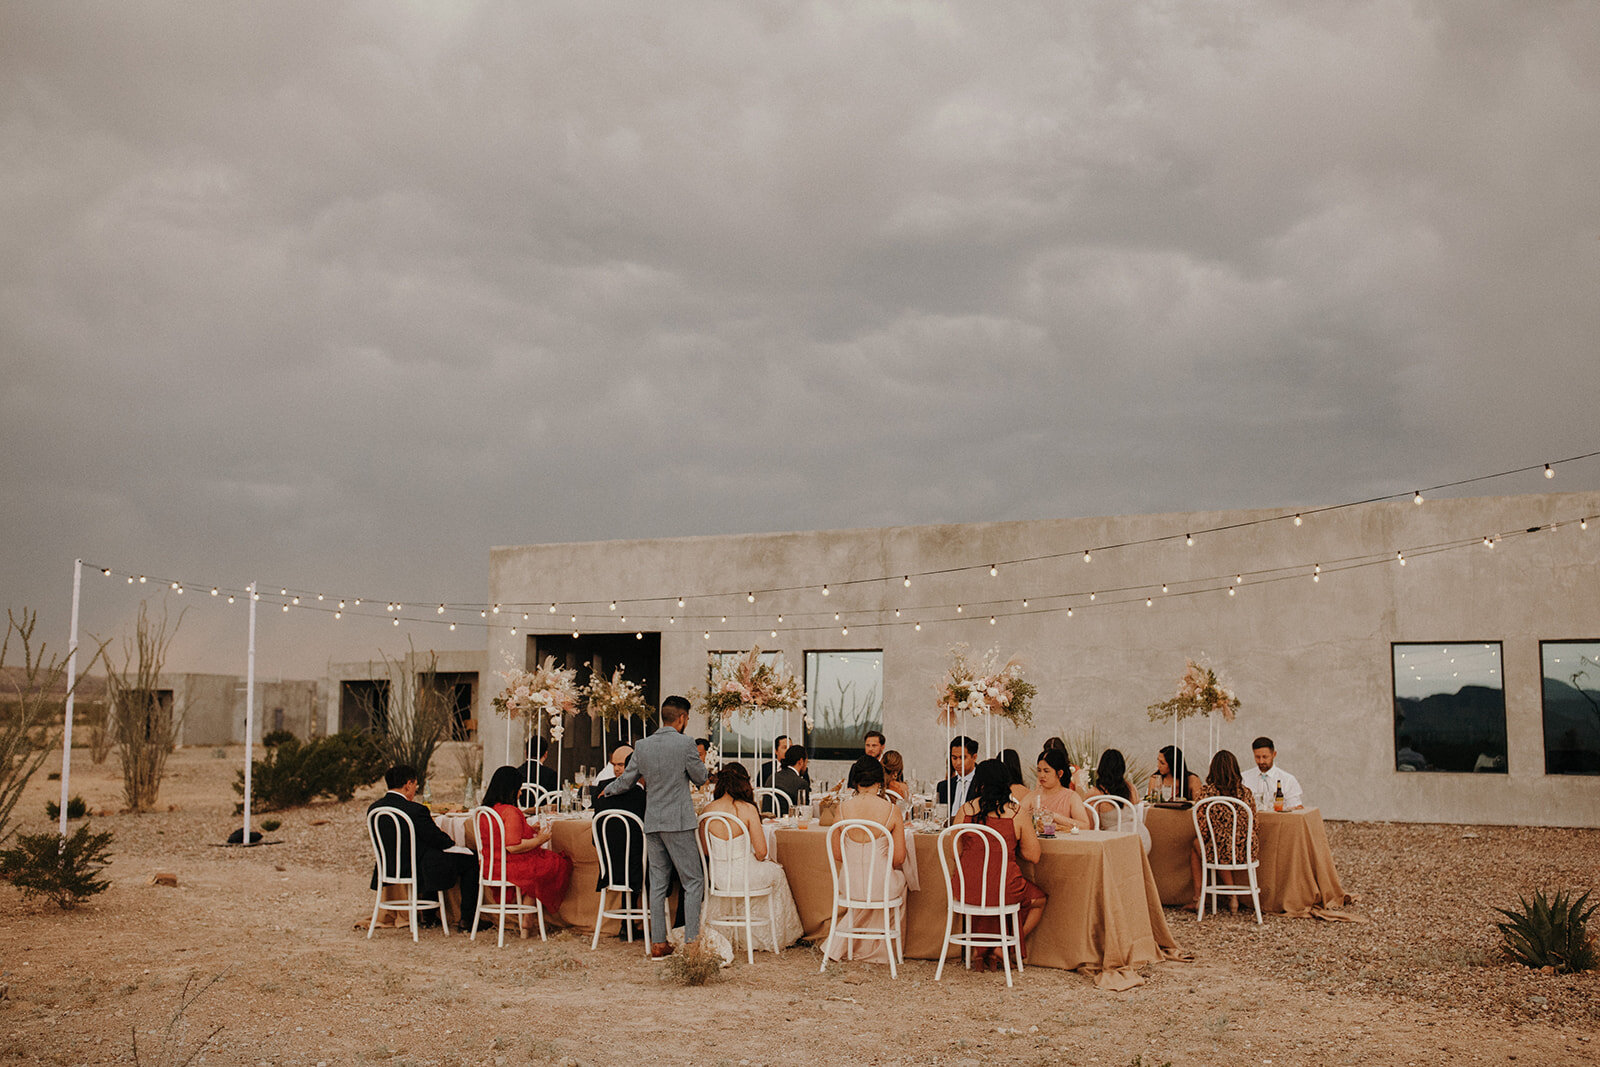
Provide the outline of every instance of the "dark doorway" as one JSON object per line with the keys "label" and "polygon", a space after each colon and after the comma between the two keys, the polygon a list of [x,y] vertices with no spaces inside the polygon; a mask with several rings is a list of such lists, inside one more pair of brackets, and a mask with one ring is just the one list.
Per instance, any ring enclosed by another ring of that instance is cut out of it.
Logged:
{"label": "dark doorway", "polygon": [[349,680],[341,682],[340,729],[347,731],[362,731],[383,732],[387,730],[389,702],[389,681],[385,679]]}
{"label": "dark doorway", "polygon": [[[633,634],[585,634],[575,638],[569,634],[529,635],[527,649],[529,667],[535,666],[546,656],[554,656],[557,666],[577,670],[576,683],[585,686],[595,670],[606,676],[621,665],[625,678],[641,686],[644,699],[652,708],[659,707],[660,634],[647,632],[636,638]],[[636,716],[630,721],[607,724],[592,722],[586,709],[573,716],[563,739],[561,758],[563,776],[569,778],[582,766],[592,774],[604,765],[612,748],[630,738],[637,739],[649,731],[651,725]]]}
{"label": "dark doorway", "polygon": [[478,679],[478,672],[438,672],[433,675],[434,684],[453,713],[453,738],[459,740],[470,740],[476,737],[477,722],[475,718],[475,691]]}

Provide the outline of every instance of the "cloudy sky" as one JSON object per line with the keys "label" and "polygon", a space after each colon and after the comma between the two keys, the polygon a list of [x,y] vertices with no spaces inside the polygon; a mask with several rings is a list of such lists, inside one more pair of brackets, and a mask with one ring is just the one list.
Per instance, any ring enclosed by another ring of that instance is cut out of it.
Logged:
{"label": "cloudy sky", "polygon": [[[1331,503],[1593,451],[1600,305],[1600,7],[1588,2],[1158,3],[319,3],[7,3],[0,7],[0,577],[8,607],[38,607],[42,636],[64,643],[72,558],[197,582],[301,586],[419,602],[482,600],[490,545],[562,540]],[[264,619],[262,670],[314,677],[328,658],[367,658],[387,631]],[[183,621],[180,665],[242,671],[240,615],[201,605]],[[133,616],[139,591],[90,583],[84,627],[111,636]],[[1563,471],[1559,489],[1600,486],[1595,461]],[[1506,479],[1475,492],[1538,491],[1548,482]]]}

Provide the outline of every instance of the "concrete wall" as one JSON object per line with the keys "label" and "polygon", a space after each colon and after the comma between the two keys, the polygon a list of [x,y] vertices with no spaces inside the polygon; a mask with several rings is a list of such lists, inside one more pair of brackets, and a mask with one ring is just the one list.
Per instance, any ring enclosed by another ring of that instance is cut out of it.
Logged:
{"label": "concrete wall", "polygon": [[[245,680],[239,675],[189,674],[162,675],[160,687],[173,690],[175,716],[179,722],[179,743],[187,745],[220,745],[244,742],[246,730]],[[284,680],[258,681],[256,689],[254,735],[256,741],[275,727],[275,711],[282,709],[283,728],[307,738],[317,731],[321,703],[316,682]]]}
{"label": "concrete wall", "polygon": [[[706,648],[777,647],[797,670],[811,649],[884,649],[884,732],[917,773],[931,777],[943,763],[947,731],[934,720],[934,691],[955,642],[1023,655],[1039,690],[1035,728],[1007,739],[1029,761],[1047,735],[1090,730],[1147,766],[1172,733],[1147,718],[1146,705],[1171,695],[1187,657],[1206,657],[1245,702],[1239,721],[1221,727],[1221,742],[1248,762],[1250,738],[1265,733],[1277,740],[1281,764],[1301,779],[1309,803],[1338,819],[1600,826],[1600,778],[1544,775],[1539,640],[1600,638],[1600,524],[1581,532],[1575,520],[1600,514],[1600,493],[1573,493],[1375,504],[1203,535],[1189,548],[1181,534],[1273,517],[1282,511],[1242,511],[508,547],[491,551],[489,598],[506,605],[532,605],[531,627],[579,615],[578,630],[660,630],[663,693],[703,686]],[[1390,642],[1503,641],[1509,775],[1400,773],[1395,768]],[[507,725],[487,708],[497,686],[492,678],[480,695],[480,733],[491,764],[502,750]],[[527,629],[492,628],[487,661],[522,653]],[[1431,554],[1423,546],[1504,534],[1554,522],[1572,525]],[[1204,725],[1188,729],[1186,749],[1196,764],[1206,756]],[[1176,540],[1080,556],[1083,549],[1170,535]],[[1203,578],[1246,574],[1234,596],[1210,587]],[[902,582],[900,575],[970,565],[981,569]],[[1057,558],[1005,566],[991,578],[987,563],[1060,553]],[[1344,570],[1337,561],[1367,556],[1386,558],[1384,564]],[[671,597],[726,590],[720,599],[691,599],[680,612]],[[761,593],[752,607],[744,591],[794,586],[793,592]],[[846,579],[882,577],[889,579],[845,586]],[[960,615],[931,606],[965,604]],[[842,611],[849,635],[831,617]]]}
{"label": "concrete wall", "polygon": [[[339,731],[343,690],[342,682],[348,681],[389,680],[389,668],[380,656],[371,661],[340,663],[330,663],[320,688],[318,713],[325,732],[331,733]],[[478,677],[477,698],[479,706],[483,706],[483,691],[487,684],[486,653],[481,650],[465,650],[421,651],[397,653],[389,662],[399,664],[401,669],[414,675],[426,665],[430,655],[436,656],[435,669],[437,673],[474,674]],[[391,715],[400,696],[395,686],[390,684]]]}

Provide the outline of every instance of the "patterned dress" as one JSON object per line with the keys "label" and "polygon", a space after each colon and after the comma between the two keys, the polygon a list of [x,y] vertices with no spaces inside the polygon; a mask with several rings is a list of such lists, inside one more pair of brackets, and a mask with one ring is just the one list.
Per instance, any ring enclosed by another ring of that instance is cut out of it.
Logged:
{"label": "patterned dress", "polygon": [[[1199,823],[1200,834],[1209,848],[1219,835],[1227,835],[1231,823],[1233,827],[1232,854],[1224,844],[1219,858],[1225,863],[1246,861],[1244,850],[1248,845],[1251,858],[1260,859],[1259,825],[1251,818],[1247,834],[1246,819],[1241,815],[1235,822],[1229,813],[1219,810],[1220,804],[1207,809]],[[1224,795],[1235,797],[1253,811],[1255,798],[1252,792],[1241,782],[1233,793],[1223,794],[1208,781],[1200,788],[1195,797],[1196,802],[1209,797]]]}

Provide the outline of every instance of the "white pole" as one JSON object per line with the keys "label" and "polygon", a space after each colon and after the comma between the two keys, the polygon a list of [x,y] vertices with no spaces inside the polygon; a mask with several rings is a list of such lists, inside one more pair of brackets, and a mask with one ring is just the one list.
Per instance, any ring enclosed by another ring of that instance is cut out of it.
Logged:
{"label": "white pole", "polygon": [[253,718],[256,639],[256,584],[253,580],[248,587],[250,593],[248,623],[247,677],[243,812],[243,843],[248,846],[250,842],[253,736]]}
{"label": "white pole", "polygon": [[65,707],[59,824],[59,835],[65,839],[68,814],[71,754],[73,729],[77,655],[82,562],[79,558],[74,563],[74,573],[67,666],[67,688]]}

